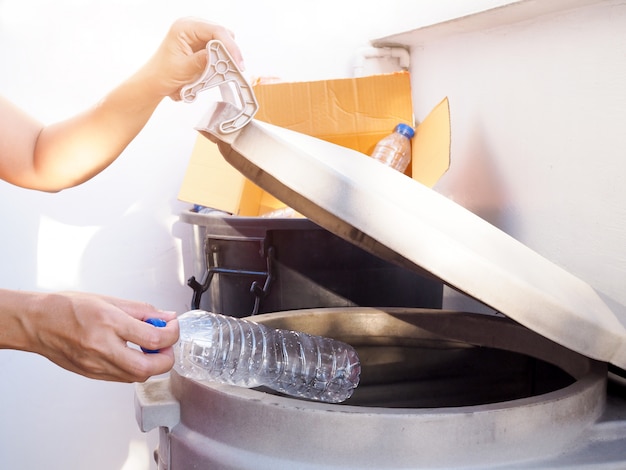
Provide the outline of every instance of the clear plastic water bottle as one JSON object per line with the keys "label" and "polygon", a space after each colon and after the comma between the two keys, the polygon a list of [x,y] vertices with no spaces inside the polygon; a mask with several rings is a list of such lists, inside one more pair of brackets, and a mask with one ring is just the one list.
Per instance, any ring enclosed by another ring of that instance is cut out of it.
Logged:
{"label": "clear plastic water bottle", "polygon": [[406,124],[400,123],[395,128],[394,132],[380,140],[375,147],[371,155],[372,158],[401,172],[405,171],[411,159],[411,140],[415,133],[414,129],[410,126]]}
{"label": "clear plastic water bottle", "polygon": [[304,216],[292,208],[287,206],[287,207],[280,208],[261,215],[262,218],[304,218]]}
{"label": "clear plastic water bottle", "polygon": [[175,368],[181,375],[198,380],[215,381],[245,387],[264,386],[291,396],[332,403],[342,402],[351,396],[359,381],[360,371],[360,362],[356,351],[348,344],[329,338],[311,335],[299,332],[270,328],[252,321],[198,310],[194,310],[179,316],[180,338],[175,347]]}

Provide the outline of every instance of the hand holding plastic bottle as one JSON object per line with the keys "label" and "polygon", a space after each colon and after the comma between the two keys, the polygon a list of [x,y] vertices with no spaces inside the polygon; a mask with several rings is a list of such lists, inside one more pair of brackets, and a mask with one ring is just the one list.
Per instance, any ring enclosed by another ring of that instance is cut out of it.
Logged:
{"label": "hand holding plastic bottle", "polygon": [[[173,366],[174,360],[172,345],[178,340],[179,330],[175,313],[159,311],[149,304],[90,294],[67,292],[50,294],[0,291],[4,315],[2,328],[0,332],[0,348],[17,349],[37,353],[68,370],[91,378],[124,382],[142,382],[151,376],[166,372]],[[143,321],[151,317],[160,318],[168,323],[164,328],[155,328]],[[159,350],[159,354],[145,354],[136,348],[129,347],[129,342],[150,349]]]}
{"label": "hand holding plastic bottle", "polygon": [[290,330],[274,329],[253,321],[194,309],[179,316],[180,330],[180,339],[174,348],[176,360],[175,368],[180,374],[198,380],[207,380],[245,387],[265,386],[281,393],[296,397],[338,404],[349,398],[359,383],[361,368],[359,357],[355,349],[346,343],[327,337],[317,336]]}

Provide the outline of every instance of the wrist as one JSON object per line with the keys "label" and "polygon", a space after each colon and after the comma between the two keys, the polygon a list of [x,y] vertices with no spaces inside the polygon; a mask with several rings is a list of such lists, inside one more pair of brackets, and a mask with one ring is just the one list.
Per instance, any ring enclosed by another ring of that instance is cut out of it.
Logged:
{"label": "wrist", "polygon": [[155,79],[151,77],[150,73],[146,71],[142,68],[119,85],[106,96],[101,103],[107,110],[111,110],[115,112],[122,112],[132,116],[143,124],[148,119],[159,104],[166,95],[163,95],[159,87],[154,85]]}
{"label": "wrist", "polygon": [[36,332],[34,326],[42,300],[41,298],[42,294],[20,291],[0,290],[0,318],[2,322],[2,328],[0,328],[0,349],[13,349],[34,352],[34,346],[36,342]]}
{"label": "wrist", "polygon": [[165,79],[160,71],[164,68],[159,63],[157,57],[153,57],[141,67],[128,79],[128,83],[130,83],[139,95],[142,95],[144,100],[150,100],[154,101],[158,104],[162,99],[170,95],[175,91],[170,79]]}

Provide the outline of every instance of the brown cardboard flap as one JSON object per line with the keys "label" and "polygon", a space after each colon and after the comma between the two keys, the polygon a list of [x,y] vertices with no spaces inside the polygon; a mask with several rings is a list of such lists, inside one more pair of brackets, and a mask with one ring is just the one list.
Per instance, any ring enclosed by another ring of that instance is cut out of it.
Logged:
{"label": "brown cardboard flap", "polygon": [[[319,138],[370,155],[377,141],[392,132],[397,123],[414,124],[409,72],[396,73],[355,78],[302,82],[258,84],[253,88],[260,107],[255,119]],[[179,195],[180,200],[209,207],[244,216],[256,216],[280,207],[285,207],[283,203],[260,189],[225,162],[215,144],[199,134]],[[418,128],[413,151],[415,162],[406,173],[427,184],[434,183],[449,165],[450,130],[447,100],[444,100]]]}
{"label": "brown cardboard flap", "polygon": [[434,186],[444,173],[448,170],[450,163],[451,129],[450,122],[450,115],[448,98],[445,98],[436,106],[416,129],[416,134],[412,142],[412,160],[411,165],[413,178],[430,187]]}

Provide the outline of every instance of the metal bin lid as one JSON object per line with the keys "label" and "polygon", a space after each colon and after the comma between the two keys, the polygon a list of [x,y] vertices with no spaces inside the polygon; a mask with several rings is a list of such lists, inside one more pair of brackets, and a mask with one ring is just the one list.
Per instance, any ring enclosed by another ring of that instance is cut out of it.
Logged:
{"label": "metal bin lid", "polygon": [[228,111],[225,103],[217,103],[198,127],[199,131],[217,143],[224,158],[245,176],[270,193],[329,231],[378,256],[409,268],[428,272],[448,285],[472,297],[547,338],[584,355],[626,369],[626,331],[621,321],[592,287],[532,250],[509,235],[442,195],[412,179],[358,152],[302,134],[254,120],[236,132],[224,135],[216,127]]}

